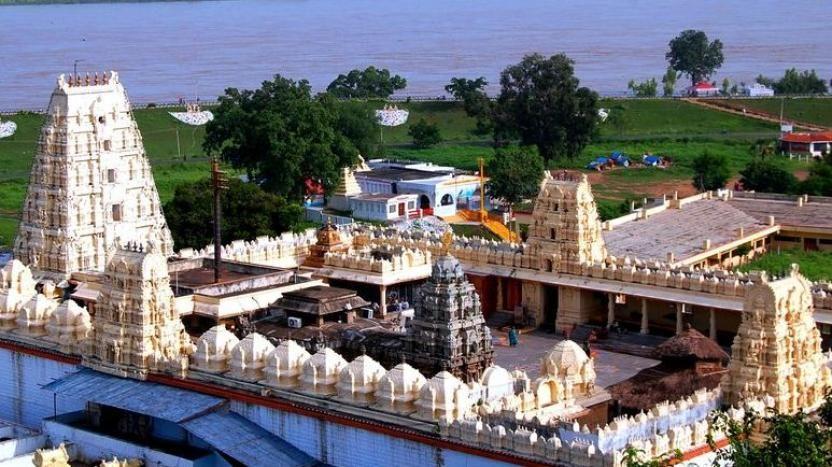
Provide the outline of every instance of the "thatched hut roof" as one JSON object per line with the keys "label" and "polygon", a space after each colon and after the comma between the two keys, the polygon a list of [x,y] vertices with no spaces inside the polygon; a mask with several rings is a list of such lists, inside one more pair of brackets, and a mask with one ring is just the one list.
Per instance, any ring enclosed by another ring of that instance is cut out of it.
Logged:
{"label": "thatched hut roof", "polygon": [[686,328],[679,334],[667,340],[654,349],[653,353],[653,357],[666,361],[673,360],[714,361],[724,362],[728,361],[729,355],[713,340],[705,336],[686,324]]}
{"label": "thatched hut roof", "polygon": [[643,370],[629,379],[606,388],[625,413],[635,413],[648,410],[662,401],[672,401],[693,395],[699,389],[714,389],[720,385],[720,381],[726,370],[703,374],[691,368],[685,369],[680,369],[676,366],[663,363],[657,366]]}

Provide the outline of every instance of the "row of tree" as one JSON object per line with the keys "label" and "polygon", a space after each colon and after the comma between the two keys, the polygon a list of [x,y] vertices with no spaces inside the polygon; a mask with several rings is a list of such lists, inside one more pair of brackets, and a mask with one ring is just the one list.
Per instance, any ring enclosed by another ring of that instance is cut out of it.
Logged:
{"label": "row of tree", "polygon": [[[710,41],[705,32],[696,30],[685,30],[669,42],[668,50],[665,56],[669,64],[665,74],[661,79],[663,85],[662,94],[665,98],[673,96],[677,79],[684,75],[688,76],[692,84],[707,80],[724,63],[723,45],[719,39]],[[756,78],[756,82],[771,88],[778,94],[824,94],[828,91],[826,82],[818,76],[814,69],[799,72],[794,68],[785,71],[784,76],[777,80],[760,75]],[[658,93],[658,82],[654,77],[641,82],[631,80],[628,84],[628,88],[635,97],[656,97]],[[740,86],[725,77],[721,84],[720,94],[727,96],[739,94]]]}

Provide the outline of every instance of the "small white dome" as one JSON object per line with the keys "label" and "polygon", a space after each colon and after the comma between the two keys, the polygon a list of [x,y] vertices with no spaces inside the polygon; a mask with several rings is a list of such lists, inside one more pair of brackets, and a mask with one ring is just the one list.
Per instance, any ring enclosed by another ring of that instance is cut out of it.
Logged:
{"label": "small white dome", "polygon": [[570,340],[564,340],[555,345],[543,358],[541,365],[541,375],[560,376],[574,375],[579,373],[589,358],[583,349],[576,343]]}
{"label": "small white dome", "polygon": [[488,387],[496,387],[513,385],[513,378],[507,370],[499,366],[493,365],[485,370],[481,379],[481,385]]}
{"label": "small white dome", "polygon": [[258,333],[250,333],[232,349],[232,360],[242,360],[247,361],[262,360],[275,348],[265,337]]}
{"label": "small white dome", "polygon": [[197,353],[207,356],[230,355],[232,351],[240,342],[238,338],[231,332],[226,329],[225,325],[218,325],[211,328],[200,336],[197,342]]}
{"label": "small white dome", "polygon": [[425,383],[420,392],[420,399],[424,399],[430,397],[431,391],[435,396],[435,404],[445,403],[453,403],[455,394],[458,390],[462,390],[467,397],[468,391],[468,386],[448,371],[441,371]]}
{"label": "small white dome", "polygon": [[397,392],[407,392],[421,388],[426,382],[425,377],[416,369],[406,363],[400,363],[388,372],[382,379],[384,381],[390,381]]}
{"label": "small white dome", "polygon": [[354,378],[355,384],[362,385],[375,384],[383,377],[386,372],[385,368],[379,363],[367,355],[361,355],[341,370],[341,379],[348,378],[351,373]]}
{"label": "small white dome", "polygon": [[319,376],[320,377],[325,377],[331,375],[337,375],[347,364],[346,360],[340,354],[329,348],[324,348],[316,353],[304,363],[304,371],[314,368]]}
{"label": "small white dome", "polygon": [[267,357],[267,366],[271,368],[276,368],[282,371],[299,370],[311,357],[310,353],[293,340],[287,340],[279,344]]}
{"label": "small white dome", "polygon": [[82,326],[90,323],[90,316],[86,309],[80,306],[72,300],[67,300],[60,304],[51,316],[49,320],[49,324],[57,326]]}

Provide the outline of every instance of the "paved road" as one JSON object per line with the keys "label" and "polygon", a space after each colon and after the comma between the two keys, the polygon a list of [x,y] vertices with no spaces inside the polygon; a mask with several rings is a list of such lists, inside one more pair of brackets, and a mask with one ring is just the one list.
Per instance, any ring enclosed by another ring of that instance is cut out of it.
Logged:
{"label": "paved road", "polygon": [[[500,345],[495,348],[495,363],[511,371],[517,368],[526,371],[532,380],[538,377],[541,359],[561,338],[552,334],[540,332],[521,335],[520,344],[516,347],[511,347]],[[611,385],[630,378],[641,370],[652,367],[658,364],[657,360],[600,350],[596,350],[597,354],[595,365],[597,379],[596,384],[603,387],[607,387]]]}

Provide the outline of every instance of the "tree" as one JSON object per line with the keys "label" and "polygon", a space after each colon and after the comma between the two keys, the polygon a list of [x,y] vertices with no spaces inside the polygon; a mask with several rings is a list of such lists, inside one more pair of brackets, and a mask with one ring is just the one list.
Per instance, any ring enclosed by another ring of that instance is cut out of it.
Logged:
{"label": "tree", "polygon": [[628,84],[628,88],[632,91],[635,97],[657,97],[658,86],[657,82],[654,77],[641,83],[638,83],[634,80],[630,80]]}
{"label": "tree", "polygon": [[723,96],[727,96],[731,95],[731,83],[730,79],[726,77],[726,78],[723,79],[720,92]]}
{"label": "tree", "polygon": [[431,123],[422,117],[418,122],[414,124],[409,128],[408,133],[413,139],[414,144],[417,148],[422,149],[428,148],[441,142],[442,138],[438,127],[435,123]]}
{"label": "tree", "polygon": [[328,110],[338,116],[334,125],[356,148],[360,154],[370,154],[378,134],[378,124],[373,109],[361,102],[339,100],[328,94],[323,94],[318,97]]}
{"label": "tree", "polygon": [[519,138],[522,145],[535,145],[545,162],[557,159],[576,157],[592,138],[598,122],[597,94],[588,88],[579,86],[579,81],[574,75],[573,61],[562,53],[546,58],[538,54],[524,56],[520,63],[508,67],[500,74],[501,92],[494,106],[494,142],[501,143],[512,138]]}
{"label": "tree", "polygon": [[[273,80],[264,82],[259,90],[240,90],[228,88],[214,111],[215,119],[207,124],[203,148],[210,154],[218,154],[235,168],[244,170],[253,181],[268,191],[299,202],[305,194],[305,182],[310,179],[319,182],[328,190],[335,186],[340,176],[340,168],[355,163],[360,149],[350,139],[365,131],[344,122],[360,117],[356,114],[339,112],[337,108],[326,96],[312,98],[310,84],[304,80],[296,82],[278,75]],[[363,137],[359,137],[358,146],[364,145]]]}
{"label": "tree", "polygon": [[[806,414],[799,412],[794,415],[774,414],[762,417],[749,410],[741,421],[732,420],[723,412],[718,413],[713,417],[707,438],[709,446],[718,454],[714,465],[733,465],[737,467],[777,466],[803,467],[832,465],[832,429],[808,418]],[[729,443],[728,448],[718,450],[712,432],[716,430],[724,432]],[[752,433],[762,425],[766,440],[760,444],[755,443],[751,437]]]}
{"label": "tree", "polygon": [[666,54],[666,58],[673,69],[686,74],[694,85],[707,78],[722,65],[724,58],[722,51],[723,44],[717,39],[710,43],[704,31],[690,30],[685,30],[669,42],[669,50]]}
{"label": "tree", "polygon": [[407,83],[405,78],[398,75],[392,75],[388,69],[378,69],[373,66],[369,66],[364,70],[354,69],[346,74],[341,74],[327,86],[327,91],[338,98],[357,98],[361,99],[376,98],[385,99],[391,96],[394,92],[405,88]]}
{"label": "tree", "polygon": [[[228,189],[221,194],[221,202],[223,211],[222,230],[224,238],[252,240],[261,235],[276,235],[296,227],[301,220],[302,208],[299,204],[286,202],[284,198],[264,191],[254,183],[245,183],[235,177],[228,181]],[[168,224],[177,247],[184,248],[201,248],[213,241],[213,217],[212,206],[213,198],[211,184],[209,178],[177,186],[172,200],[165,204],[164,209],[168,219]]]}
{"label": "tree", "polygon": [[797,185],[797,180],[795,176],[772,158],[757,156],[752,159],[740,172],[742,185],[744,189],[753,190],[760,192],[777,193],[793,193]]}
{"label": "tree", "polygon": [[809,175],[807,179],[800,183],[799,188],[800,193],[818,196],[832,196],[832,164],[828,163],[814,163],[809,170]]}
{"label": "tree", "polygon": [[476,128],[475,133],[480,134],[487,134],[493,131],[492,117],[493,105],[484,90],[488,83],[483,76],[473,80],[455,77],[451,79],[449,84],[445,86],[445,90],[455,98],[462,101],[467,115],[476,119]]}
{"label": "tree", "polygon": [[663,87],[663,97],[671,97],[674,95],[676,82],[681,74],[675,70],[669,65],[662,79]]}
{"label": "tree", "polygon": [[643,460],[646,456],[644,451],[631,446],[625,449],[622,465],[626,467],[668,467],[677,463],[683,458],[682,452],[678,449],[657,458]]}
{"label": "tree", "polygon": [[773,83],[773,89],[778,94],[824,94],[828,91],[825,81],[818,77],[815,70],[805,70],[799,73],[794,67],[786,71],[781,79]]}
{"label": "tree", "polygon": [[505,201],[509,206],[537,195],[540,188],[540,183],[544,175],[544,164],[535,147],[512,147],[499,149],[489,163],[485,171],[489,178],[487,187],[491,196]]}
{"label": "tree", "polygon": [[728,159],[723,155],[712,154],[706,151],[692,161],[692,166],[694,173],[693,184],[699,191],[714,190],[723,188],[731,175],[730,165]]}

